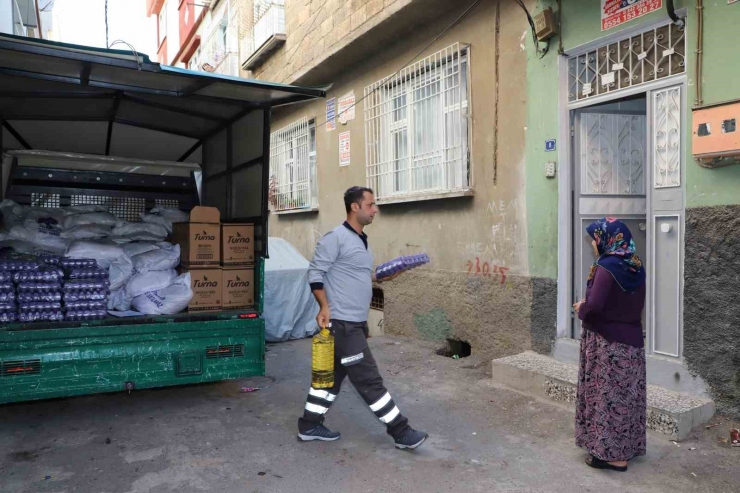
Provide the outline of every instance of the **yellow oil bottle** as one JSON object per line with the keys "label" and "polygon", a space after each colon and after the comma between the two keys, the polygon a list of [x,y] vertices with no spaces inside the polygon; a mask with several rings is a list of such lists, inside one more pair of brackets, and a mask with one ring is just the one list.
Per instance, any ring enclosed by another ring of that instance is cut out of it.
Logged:
{"label": "yellow oil bottle", "polygon": [[327,328],[322,328],[318,334],[313,337],[312,342],[312,387],[317,389],[326,388],[332,388],[334,385],[334,337]]}

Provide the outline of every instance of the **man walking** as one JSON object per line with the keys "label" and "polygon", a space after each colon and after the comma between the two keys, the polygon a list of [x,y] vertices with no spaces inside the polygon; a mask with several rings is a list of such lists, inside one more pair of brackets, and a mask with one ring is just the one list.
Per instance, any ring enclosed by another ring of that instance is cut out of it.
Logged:
{"label": "man walking", "polygon": [[387,432],[393,437],[396,447],[402,449],[416,449],[427,439],[427,434],[411,428],[383,384],[383,380],[367,343],[368,331],[367,317],[372,296],[372,283],[375,279],[373,257],[364,228],[371,223],[378,211],[372,189],[353,186],[345,192],[344,199],[347,216],[346,222],[325,235],[318,243],[307,275],[313,293],[320,306],[317,322],[321,328],[331,326],[331,331],[335,338],[335,368],[334,387],[330,389],[310,389],[303,415],[298,421],[299,439],[306,441],[334,441],[340,439],[340,433],[334,432],[323,425],[324,417],[338,395],[345,376],[349,376],[350,381],[379,420],[387,426]]}

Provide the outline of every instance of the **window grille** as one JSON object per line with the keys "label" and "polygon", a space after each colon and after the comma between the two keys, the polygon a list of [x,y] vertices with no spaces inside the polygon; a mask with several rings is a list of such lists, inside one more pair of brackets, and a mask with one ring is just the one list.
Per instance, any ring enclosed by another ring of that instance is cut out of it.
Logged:
{"label": "window grille", "polygon": [[668,24],[601,47],[582,55],[571,57],[568,62],[569,80],[569,102],[586,99],[657,80],[670,76],[684,73],[686,68],[686,38],[684,29],[672,24]]}
{"label": "window grille", "polygon": [[373,288],[372,292],[372,296],[370,308],[382,311],[384,310],[384,293],[382,289],[378,288]]}
{"label": "window grille", "polygon": [[455,44],[403,69],[397,74],[385,78],[365,88],[366,173],[368,186],[374,190],[379,201],[424,194],[470,190],[471,186],[468,143],[469,127],[469,99],[467,87],[468,75],[467,49]]}
{"label": "window grille", "polygon": [[587,113],[581,116],[580,127],[580,147],[582,168],[581,173],[581,195],[645,195],[644,165],[647,151],[646,140],[646,116],[630,115]]}
{"label": "window grille", "polygon": [[270,203],[275,211],[282,211],[300,209],[313,209],[318,207],[318,200],[316,166],[315,122],[305,117],[271,134],[270,171]]}
{"label": "window grille", "polygon": [[46,193],[31,193],[31,207],[60,208],[60,194]]}
{"label": "window grille", "polygon": [[141,222],[140,214],[146,211],[146,199],[133,197],[117,197],[98,195],[72,195],[70,205],[74,206],[81,205],[98,205],[107,207],[110,213],[122,220],[132,222]]}

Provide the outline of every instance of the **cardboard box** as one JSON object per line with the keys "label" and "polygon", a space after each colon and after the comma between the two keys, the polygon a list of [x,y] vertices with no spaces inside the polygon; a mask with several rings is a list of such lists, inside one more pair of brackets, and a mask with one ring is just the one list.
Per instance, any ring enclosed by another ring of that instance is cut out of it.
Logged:
{"label": "cardboard box", "polygon": [[233,310],[251,308],[255,306],[254,268],[223,268],[223,308],[226,310]]}
{"label": "cardboard box", "polygon": [[255,263],[254,240],[254,232],[255,228],[253,224],[221,224],[221,240],[222,244],[221,255],[221,261],[224,267],[252,265]]}
{"label": "cardboard box", "polygon": [[181,273],[188,272],[191,274],[191,285],[194,295],[188,307],[188,311],[192,312],[201,311],[218,311],[222,310],[223,300],[223,277],[221,268],[216,268],[212,269],[181,269]]}
{"label": "cardboard box", "polygon": [[190,216],[190,221],[186,223],[174,223],[173,228],[173,242],[180,245],[181,251],[181,265],[185,267],[195,267],[200,268],[215,267],[220,265],[220,251],[221,247],[220,232],[220,213],[217,208],[197,206],[192,209]]}

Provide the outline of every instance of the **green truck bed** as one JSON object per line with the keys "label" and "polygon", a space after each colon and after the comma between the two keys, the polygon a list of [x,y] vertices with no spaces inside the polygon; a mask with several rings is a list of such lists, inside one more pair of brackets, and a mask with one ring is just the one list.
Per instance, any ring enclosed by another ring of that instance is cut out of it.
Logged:
{"label": "green truck bed", "polygon": [[226,380],[265,375],[265,321],[257,316],[264,307],[264,261],[259,259],[256,270],[256,305],[254,310],[197,314],[185,313],[169,316],[149,316],[126,318],[110,318],[103,321],[15,323],[0,327],[0,404],[15,402]]}
{"label": "green truck bed", "polygon": [[264,374],[264,320],[257,318],[242,318],[237,314],[204,315],[199,319],[147,319],[146,323],[115,324],[115,320],[96,324],[57,328],[49,326],[16,330],[11,326],[0,330],[0,404],[5,403],[108,392],[236,379]]}

